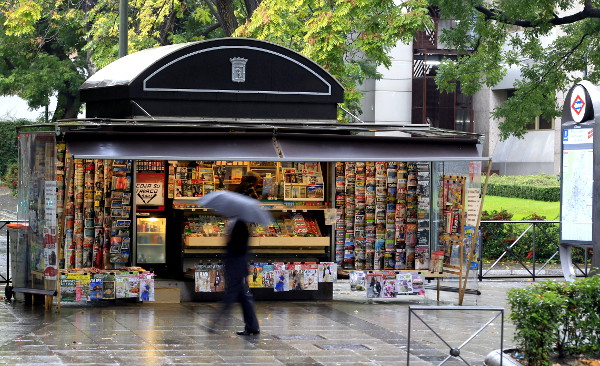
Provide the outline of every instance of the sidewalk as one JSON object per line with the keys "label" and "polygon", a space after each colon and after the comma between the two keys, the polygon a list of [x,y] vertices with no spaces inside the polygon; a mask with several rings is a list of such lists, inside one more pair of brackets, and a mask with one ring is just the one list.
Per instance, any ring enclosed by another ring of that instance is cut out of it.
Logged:
{"label": "sidewalk", "polygon": [[[17,303],[0,305],[0,364],[19,365],[180,365],[184,364],[247,365],[401,365],[407,364],[408,307],[412,305],[456,305],[457,293],[443,293],[439,304],[435,300],[435,291],[429,290],[425,296],[408,296],[388,301],[369,301],[364,293],[350,292],[348,282],[340,281],[335,286],[333,302],[257,302],[257,312],[261,325],[261,335],[253,337],[240,337],[233,333],[243,327],[240,310],[236,308],[227,326],[216,334],[207,333],[205,326],[218,307],[217,303],[183,303],[179,304],[127,303],[115,306],[103,302],[98,306],[63,304],[61,312],[45,312],[40,304],[33,307]],[[420,312],[420,316],[453,347],[458,347],[494,314],[469,310]],[[413,316],[411,339],[411,365],[438,365],[448,354],[448,348],[422,323]],[[500,317],[462,349],[461,356],[470,364],[481,364],[486,354],[500,346]],[[487,281],[480,285],[481,295],[465,295],[464,305],[506,307],[505,293],[510,287],[523,286],[528,282],[507,282]],[[512,345],[512,330],[505,312],[504,347]],[[449,360],[446,365],[465,364],[459,360]]]}

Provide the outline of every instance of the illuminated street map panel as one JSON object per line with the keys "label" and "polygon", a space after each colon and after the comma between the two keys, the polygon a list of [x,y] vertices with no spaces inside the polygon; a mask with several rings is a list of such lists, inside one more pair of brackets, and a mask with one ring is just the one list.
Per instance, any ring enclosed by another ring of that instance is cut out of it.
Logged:
{"label": "illuminated street map panel", "polygon": [[562,190],[561,221],[561,242],[575,241],[592,242],[592,211],[593,189],[593,129],[589,128],[563,130]]}

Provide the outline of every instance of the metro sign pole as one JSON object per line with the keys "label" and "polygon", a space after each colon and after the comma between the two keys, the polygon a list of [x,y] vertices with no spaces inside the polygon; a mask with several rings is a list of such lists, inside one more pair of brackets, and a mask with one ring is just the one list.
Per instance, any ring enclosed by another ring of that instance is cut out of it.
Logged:
{"label": "metro sign pole", "polygon": [[587,81],[582,81],[572,87],[566,96],[563,108],[562,118],[561,201],[560,256],[564,275],[566,280],[572,280],[576,277],[572,264],[571,247],[581,247],[585,250],[593,249],[591,273],[600,273],[600,132],[595,131],[596,126],[600,126],[600,92],[597,87]]}

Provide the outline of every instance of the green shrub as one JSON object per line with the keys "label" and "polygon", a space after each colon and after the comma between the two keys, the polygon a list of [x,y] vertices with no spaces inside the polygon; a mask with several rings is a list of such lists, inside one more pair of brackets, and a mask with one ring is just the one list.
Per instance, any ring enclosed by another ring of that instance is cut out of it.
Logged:
{"label": "green shrub", "polygon": [[518,185],[496,184],[488,183],[487,194],[495,196],[516,198],[529,199],[548,202],[555,202],[560,200],[560,187],[546,187],[531,185]]}
{"label": "green shrub", "polygon": [[[523,234],[518,243],[512,247],[512,253],[507,253],[504,258],[507,260],[517,260],[516,256],[523,261],[534,261],[534,256],[533,244],[535,239],[535,261],[543,263],[550,259],[558,251],[559,227],[556,223],[541,223],[536,225],[534,233],[533,228],[524,233],[525,230],[529,227],[530,223],[481,223],[482,255],[483,260],[495,260],[499,258],[506,249],[506,247],[511,245],[517,238]],[[483,210],[481,219],[487,221],[508,221],[512,220],[513,215],[505,210],[498,211],[494,210],[490,212]],[[545,221],[546,217],[533,214],[524,218],[524,221]],[[575,263],[583,263],[583,258],[578,251],[579,256],[574,256]],[[558,261],[558,256],[555,256],[553,260]]]}
{"label": "green shrub", "polygon": [[544,174],[529,176],[501,176],[494,174],[489,177],[487,189],[487,194],[495,196],[518,198],[538,200],[538,201],[555,202],[560,200],[560,184],[556,177]]}
{"label": "green shrub", "polygon": [[528,365],[549,365],[553,356],[560,358],[582,355],[596,357],[600,352],[600,276],[577,279],[573,282],[557,282],[549,280],[523,288],[514,288],[509,290],[507,299],[512,311],[510,318],[516,327],[515,340],[519,348],[525,355],[525,359]]}
{"label": "green shrub", "polygon": [[16,129],[19,126],[32,124],[32,122],[24,120],[18,120],[14,121],[0,121],[0,136],[3,136],[0,140],[0,177],[3,177],[9,165],[17,163],[18,158],[18,147]]}
{"label": "green shrub", "polygon": [[11,191],[16,192],[18,185],[18,165],[16,162],[12,162],[7,165],[6,171],[2,177],[2,181],[7,187],[11,189]]}

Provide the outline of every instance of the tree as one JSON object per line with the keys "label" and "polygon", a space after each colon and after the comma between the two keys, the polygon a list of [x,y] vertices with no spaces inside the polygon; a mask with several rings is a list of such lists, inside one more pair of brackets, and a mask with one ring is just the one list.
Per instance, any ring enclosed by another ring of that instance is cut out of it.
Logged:
{"label": "tree", "polygon": [[75,116],[78,110],[77,89],[84,79],[84,75],[81,70],[85,65],[77,54],[83,45],[80,35],[83,29],[79,26],[81,14],[65,8],[65,4],[30,1],[7,1],[0,3],[0,94],[18,95],[24,98],[32,108],[47,106],[51,96],[56,95],[58,100],[55,115],[61,118]]}
{"label": "tree", "polygon": [[378,66],[390,67],[391,63],[389,52],[398,42],[407,42],[411,40],[415,32],[423,29],[431,20],[428,14],[426,1],[414,0],[399,2],[383,0],[300,0],[292,2],[284,0],[263,0],[250,19],[236,30],[236,35],[267,40],[288,47],[301,53],[326,69],[343,84],[345,91],[345,107],[353,114],[360,113],[360,101],[362,94],[356,87],[367,78],[379,78]]}
{"label": "tree", "polygon": [[[9,0],[0,3],[0,95],[17,95],[26,100],[32,109],[47,106],[51,97],[56,96],[58,101],[52,120],[76,117],[81,107],[77,92],[80,85],[98,69],[118,58],[118,16],[119,0],[80,0],[75,2],[60,0],[39,1],[35,0]],[[223,36],[218,18],[214,15],[219,13],[214,7],[213,0],[129,0],[129,52],[157,46],[199,40],[212,36]],[[246,0],[250,9],[257,4],[251,0]],[[234,5],[233,0],[217,0]],[[240,13],[236,4],[235,14]]]}
{"label": "tree", "polygon": [[430,0],[431,4],[440,10],[442,18],[456,20],[457,25],[441,34],[441,39],[459,52],[458,60],[446,60],[440,65],[436,79],[439,87],[447,91],[454,89],[454,82],[458,79],[464,92],[472,94],[484,86],[490,87],[500,82],[510,66],[520,67],[521,79],[515,83],[515,95],[493,111],[493,117],[502,121],[499,126],[503,140],[512,135],[520,137],[527,131],[526,126],[537,116],[541,115],[550,120],[560,115],[562,107],[557,101],[557,93],[565,90],[584,77],[596,84],[600,79],[600,2],[589,0],[542,0],[534,1],[512,0]]}

